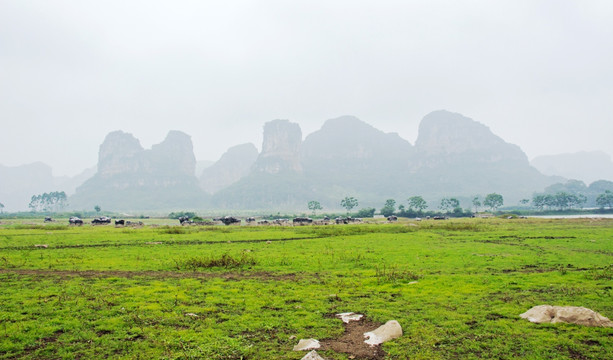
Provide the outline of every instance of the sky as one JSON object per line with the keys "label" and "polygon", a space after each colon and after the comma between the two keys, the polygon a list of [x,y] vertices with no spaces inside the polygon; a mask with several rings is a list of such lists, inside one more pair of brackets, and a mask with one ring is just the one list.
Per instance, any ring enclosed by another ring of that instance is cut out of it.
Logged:
{"label": "sky", "polygon": [[216,160],[231,146],[252,141],[260,149],[264,122],[285,118],[300,125],[304,136],[319,129],[326,120],[351,114],[385,132],[396,132],[414,144],[421,119],[429,112],[442,109],[460,113],[482,123],[507,142],[519,145],[531,159],[539,155],[598,150],[613,155],[613,1],[574,0],[424,1],[295,0],[259,1],[0,0],[0,165],[11,166],[41,161],[53,167],[54,175],[74,175],[96,164],[100,144],[108,133],[119,129],[133,134],[146,149],[163,140],[169,130],[181,130],[191,135],[197,160]]}

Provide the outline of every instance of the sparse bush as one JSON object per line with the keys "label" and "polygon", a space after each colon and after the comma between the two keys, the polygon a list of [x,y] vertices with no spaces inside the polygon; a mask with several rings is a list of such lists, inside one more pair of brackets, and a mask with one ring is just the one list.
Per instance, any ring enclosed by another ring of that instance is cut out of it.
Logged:
{"label": "sparse bush", "polygon": [[208,257],[193,257],[177,262],[177,268],[183,269],[196,270],[200,268],[207,268],[222,267],[227,269],[232,268],[237,268],[245,266],[253,266],[257,264],[257,262],[254,257],[244,253],[236,257],[224,252],[220,257],[216,258],[212,256]]}
{"label": "sparse bush", "polygon": [[400,281],[413,281],[417,280],[421,278],[421,276],[411,271],[407,270],[399,270],[397,266],[388,267],[384,264],[383,267],[376,267],[376,277],[378,283],[385,282],[390,282],[394,283]]}

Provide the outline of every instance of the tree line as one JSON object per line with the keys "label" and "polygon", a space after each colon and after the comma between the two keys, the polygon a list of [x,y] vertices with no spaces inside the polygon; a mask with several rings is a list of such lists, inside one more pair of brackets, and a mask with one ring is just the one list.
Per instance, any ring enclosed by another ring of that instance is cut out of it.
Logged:
{"label": "tree line", "polygon": [[[407,205],[401,204],[396,207],[397,203],[395,199],[387,199],[380,210],[380,214],[386,217],[396,215],[406,217],[411,217],[424,215],[427,213],[436,213],[437,211],[433,211],[427,212],[428,204],[426,200],[421,196],[412,196],[407,199]],[[452,197],[444,197],[440,202],[438,208],[438,213],[445,213],[454,216],[467,216],[472,215],[471,209],[462,209],[459,199]],[[496,193],[492,193],[485,196],[482,203],[479,195],[473,198],[472,204],[475,208],[476,213],[481,206],[488,207],[491,211],[495,211],[505,203],[502,195]],[[358,198],[347,196],[340,201],[340,206],[346,210],[348,215],[355,208],[359,205]],[[359,217],[373,217],[376,211],[376,208],[362,208],[355,215]],[[313,200],[308,202],[307,206],[314,216],[316,216],[316,212],[323,209],[319,201]]]}
{"label": "tree line", "polygon": [[55,192],[45,193],[37,195],[33,195],[30,202],[28,206],[33,212],[59,211],[63,209],[68,205],[67,200],[67,194],[63,191],[57,191]]}
{"label": "tree line", "polygon": [[[588,199],[584,194],[578,193],[578,194],[562,191],[552,194],[535,194],[532,199],[532,206],[541,211],[546,210],[559,210],[582,209],[586,204]],[[613,192],[609,190],[607,190],[597,196],[595,202],[598,207],[602,209],[608,208],[609,209],[613,209]]]}

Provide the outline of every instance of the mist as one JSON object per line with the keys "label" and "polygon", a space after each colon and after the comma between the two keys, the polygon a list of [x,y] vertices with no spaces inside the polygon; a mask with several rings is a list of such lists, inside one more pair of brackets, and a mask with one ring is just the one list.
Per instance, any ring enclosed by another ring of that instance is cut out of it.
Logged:
{"label": "mist", "polygon": [[432,110],[443,109],[460,112],[490,127],[494,133],[521,147],[531,159],[537,155],[599,150],[613,155],[613,127],[613,68],[613,4],[608,1],[428,1],[328,1],[236,1],[224,3],[189,1],[174,3],[159,1],[8,1],[0,2],[0,165],[11,166],[38,161],[51,165],[54,175],[73,175],[96,164],[99,146],[107,133],[118,129],[134,134],[146,149],[163,140],[168,130],[181,130],[191,135],[197,160],[217,160],[229,146],[249,142],[261,146],[262,124],[273,119],[287,119],[300,124],[304,135],[319,129],[325,120],[343,115],[353,115],[385,132],[396,132],[414,144],[420,119]]}

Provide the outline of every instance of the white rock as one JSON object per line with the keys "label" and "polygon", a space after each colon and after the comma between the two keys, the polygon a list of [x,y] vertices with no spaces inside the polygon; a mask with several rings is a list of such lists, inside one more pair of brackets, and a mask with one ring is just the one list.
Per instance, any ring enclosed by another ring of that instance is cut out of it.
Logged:
{"label": "white rock", "polygon": [[344,323],[348,323],[351,321],[360,321],[363,316],[362,314],[358,314],[351,312],[346,312],[348,313],[344,313],[336,314],[336,316],[340,318]]}
{"label": "white rock", "polygon": [[312,350],[304,356],[301,360],[326,360],[318,354],[315,350]]}
{"label": "white rock", "polygon": [[417,281],[412,281],[408,283],[409,285],[413,284],[417,284],[419,282]]}
{"label": "white rock", "polygon": [[188,316],[193,317],[199,317],[197,314],[193,313],[187,313],[184,315]]}
{"label": "white rock", "polygon": [[310,338],[312,339],[301,339],[298,344],[294,346],[293,351],[303,351],[316,349],[320,348],[320,344],[318,340],[314,339]]}
{"label": "white rock", "polygon": [[603,327],[613,327],[613,322],[600,314],[590,309],[583,307],[565,306],[567,307],[546,305],[538,305],[540,306],[535,306],[524,313],[520,314],[520,317],[528,320],[534,323],[557,323],[562,322],[586,326]]}
{"label": "white rock", "polygon": [[381,344],[385,342],[402,336],[403,332],[401,327],[399,323],[395,320],[390,320],[383,325],[373,331],[364,333],[364,337],[367,338],[364,342],[367,344],[372,346]]}

